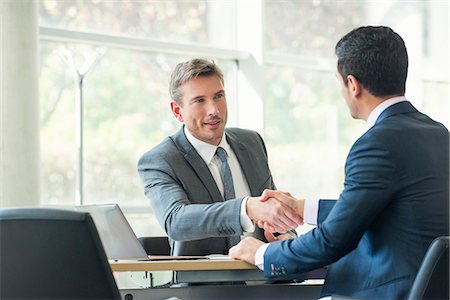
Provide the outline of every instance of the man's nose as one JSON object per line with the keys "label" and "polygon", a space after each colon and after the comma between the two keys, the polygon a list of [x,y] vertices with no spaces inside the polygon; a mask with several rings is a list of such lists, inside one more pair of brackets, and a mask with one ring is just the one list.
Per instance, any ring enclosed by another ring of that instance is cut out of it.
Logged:
{"label": "man's nose", "polygon": [[207,103],[207,109],[208,115],[217,115],[219,112],[218,106],[216,102],[213,100],[209,100]]}

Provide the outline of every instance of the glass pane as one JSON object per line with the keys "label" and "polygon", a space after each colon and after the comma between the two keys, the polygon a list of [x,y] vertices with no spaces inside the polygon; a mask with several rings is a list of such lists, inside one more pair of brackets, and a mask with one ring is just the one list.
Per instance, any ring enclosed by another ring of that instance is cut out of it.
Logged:
{"label": "glass pane", "polygon": [[364,130],[364,122],[352,120],[345,102],[339,93],[338,82],[333,72],[324,72],[301,70],[296,68],[280,67],[273,66],[266,69],[265,79],[268,84],[265,93],[265,139],[268,146],[269,159],[275,182],[278,189],[291,192],[296,197],[337,197],[342,188],[343,176],[343,165],[350,146],[353,142]]}
{"label": "glass pane", "polygon": [[89,0],[42,0],[40,4],[40,23],[44,26],[83,31],[99,32],[109,34],[154,39],[162,41],[209,44],[217,46],[230,45],[234,40],[234,31],[230,30],[221,35],[220,40],[216,38],[212,31],[218,21],[223,24],[224,20],[233,19],[233,2],[214,3],[213,1],[164,1],[158,0],[136,1],[111,1]]}
{"label": "glass pane", "polygon": [[449,114],[450,110],[450,96],[449,94],[450,90],[450,86],[448,82],[423,82],[423,94],[425,99],[423,99],[423,112],[429,115],[433,119],[444,124],[448,128],[450,128],[450,118]]}
{"label": "glass pane", "polygon": [[362,17],[363,1],[336,1],[328,0],[322,1],[318,0],[312,1],[285,0],[280,1],[265,1],[265,47],[270,53],[277,54],[291,54],[316,57],[332,57],[334,52],[334,46],[338,38],[362,22],[361,17]]}
{"label": "glass pane", "polygon": [[[288,0],[284,1],[265,1],[264,33],[266,40],[264,47],[267,53],[274,54],[271,58],[271,65],[266,68],[265,105],[265,131],[274,178],[278,188],[296,193],[302,197],[337,197],[342,188],[343,166],[349,148],[364,129],[364,122],[352,120],[344,101],[340,95],[337,81],[334,77],[334,46],[341,36],[356,27],[368,24],[381,24],[390,26],[404,38],[408,50],[410,65],[408,77],[407,96],[419,108],[441,122],[449,122],[448,115],[449,102],[448,87],[448,74],[442,75],[441,68],[426,68],[426,66],[448,66],[448,36],[435,33],[443,30],[442,25],[448,23],[447,5],[437,1],[422,2],[418,1],[329,1],[325,0],[305,1]],[[331,70],[320,72],[315,70],[321,68],[322,59],[333,61],[332,65],[324,65]],[[424,85],[424,74],[431,74],[440,81],[427,81]],[[427,58],[428,64],[424,63]]]}
{"label": "glass pane", "polygon": [[70,73],[66,71],[66,67],[58,56],[52,52],[57,48],[55,44],[40,42],[40,80],[39,84],[40,94],[40,118],[41,158],[41,201],[47,204],[75,204],[76,161],[75,132],[75,91],[72,77]]}
{"label": "glass pane", "polygon": [[[148,205],[136,169],[137,161],[142,154],[160,142],[163,138],[176,132],[180,126],[170,111],[168,85],[170,73],[176,64],[190,58],[178,56],[109,48],[99,62],[86,76],[83,85],[84,119],[84,203],[117,203],[122,206],[137,205]],[[80,66],[87,57],[94,52],[95,47],[88,45],[70,45],[51,42],[42,42],[41,86],[42,126],[42,199],[42,203],[74,204],[75,168],[76,159],[75,136],[75,85],[69,69],[57,55],[53,53],[53,49],[74,47],[75,65]],[[236,77],[236,63],[232,61],[215,60],[223,70],[227,79]],[[233,83],[226,86],[229,99],[236,99]],[[233,104],[230,104],[230,114],[235,114],[232,110]]]}

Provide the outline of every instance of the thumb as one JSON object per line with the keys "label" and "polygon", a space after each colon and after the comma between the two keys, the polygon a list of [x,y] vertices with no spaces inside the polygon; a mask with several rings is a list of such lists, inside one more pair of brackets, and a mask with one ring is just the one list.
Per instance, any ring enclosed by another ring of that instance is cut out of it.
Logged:
{"label": "thumb", "polygon": [[262,202],[266,201],[270,198],[272,198],[275,192],[275,191],[269,189],[265,189],[261,195],[260,197],[260,201]]}

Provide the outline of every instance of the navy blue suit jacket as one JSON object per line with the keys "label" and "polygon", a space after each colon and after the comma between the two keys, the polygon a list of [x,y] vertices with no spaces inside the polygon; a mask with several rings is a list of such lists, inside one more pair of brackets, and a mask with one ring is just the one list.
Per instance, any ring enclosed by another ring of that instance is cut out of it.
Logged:
{"label": "navy blue suit jacket", "polygon": [[335,294],[360,298],[385,299],[406,298],[426,250],[434,238],[449,234],[449,132],[443,125],[432,120],[427,116],[419,112],[408,102],[400,102],[386,109],[379,117],[375,125],[359,138],[352,147],[346,161],[344,190],[337,201],[323,200],[319,201],[318,227],[298,238],[272,244],[267,248],[264,258],[265,276],[274,278],[280,275],[301,273],[320,267],[329,265],[328,272],[322,291],[322,296]]}

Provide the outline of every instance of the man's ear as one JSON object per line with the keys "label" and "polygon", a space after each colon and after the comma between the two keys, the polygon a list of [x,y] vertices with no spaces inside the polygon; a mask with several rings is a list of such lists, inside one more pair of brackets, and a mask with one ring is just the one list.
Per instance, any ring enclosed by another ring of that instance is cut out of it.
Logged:
{"label": "man's ear", "polygon": [[362,87],[359,81],[352,75],[348,75],[347,78],[348,84],[348,88],[350,92],[351,92],[353,97],[356,97],[360,95]]}
{"label": "man's ear", "polygon": [[182,114],[182,107],[175,101],[171,101],[170,104],[172,112],[176,119],[180,122],[184,122]]}

